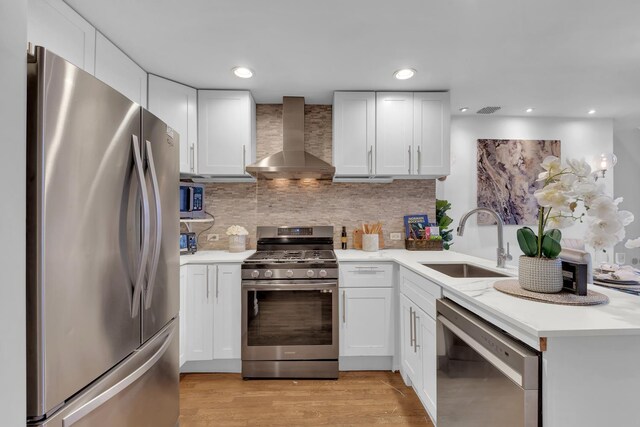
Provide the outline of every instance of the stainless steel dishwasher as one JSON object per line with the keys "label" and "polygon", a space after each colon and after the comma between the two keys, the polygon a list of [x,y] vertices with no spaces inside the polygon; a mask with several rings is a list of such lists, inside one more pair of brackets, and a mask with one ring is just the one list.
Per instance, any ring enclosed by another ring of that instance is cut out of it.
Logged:
{"label": "stainless steel dishwasher", "polygon": [[540,354],[474,314],[448,299],[437,300],[437,350],[438,356],[437,393],[437,427],[538,427],[542,425],[541,406]]}

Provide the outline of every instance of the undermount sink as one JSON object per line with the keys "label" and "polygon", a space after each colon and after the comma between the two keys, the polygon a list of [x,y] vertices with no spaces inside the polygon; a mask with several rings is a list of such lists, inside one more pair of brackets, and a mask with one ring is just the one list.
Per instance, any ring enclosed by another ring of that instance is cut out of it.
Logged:
{"label": "undermount sink", "polygon": [[435,270],[448,276],[456,278],[474,278],[497,277],[510,277],[509,275],[497,272],[474,265],[463,263],[423,263],[422,265]]}

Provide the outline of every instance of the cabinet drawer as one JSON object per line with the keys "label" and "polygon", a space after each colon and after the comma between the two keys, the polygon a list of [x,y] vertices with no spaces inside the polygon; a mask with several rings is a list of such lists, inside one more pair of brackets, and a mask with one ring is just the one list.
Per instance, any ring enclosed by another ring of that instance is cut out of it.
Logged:
{"label": "cabinet drawer", "polygon": [[392,287],[394,281],[393,277],[394,265],[390,263],[381,264],[379,263],[341,263],[339,268],[340,272],[340,278],[339,287]]}
{"label": "cabinet drawer", "polygon": [[417,274],[401,266],[400,273],[400,292],[406,296],[427,314],[435,319],[436,313],[435,301],[442,297],[442,291],[440,286]]}

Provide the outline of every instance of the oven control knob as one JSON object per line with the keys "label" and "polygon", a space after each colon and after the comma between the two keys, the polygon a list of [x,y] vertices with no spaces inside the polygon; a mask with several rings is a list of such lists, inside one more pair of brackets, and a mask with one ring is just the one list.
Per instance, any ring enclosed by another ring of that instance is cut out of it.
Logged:
{"label": "oven control knob", "polygon": [[267,278],[271,278],[273,276],[273,272],[270,270],[266,270],[264,274],[265,277]]}
{"label": "oven control knob", "polygon": [[290,270],[287,270],[285,274],[287,275],[285,276],[290,278],[293,277],[294,273],[293,270],[289,269]]}
{"label": "oven control knob", "polygon": [[258,278],[259,276],[259,271],[257,270],[255,270],[251,272],[251,277],[254,278]]}
{"label": "oven control knob", "polygon": [[320,270],[319,273],[319,277],[324,278],[328,275],[327,274],[326,270]]}
{"label": "oven control knob", "polygon": [[310,278],[315,276],[315,272],[314,271],[310,269],[309,271],[308,269],[306,273],[307,277],[311,277]]}

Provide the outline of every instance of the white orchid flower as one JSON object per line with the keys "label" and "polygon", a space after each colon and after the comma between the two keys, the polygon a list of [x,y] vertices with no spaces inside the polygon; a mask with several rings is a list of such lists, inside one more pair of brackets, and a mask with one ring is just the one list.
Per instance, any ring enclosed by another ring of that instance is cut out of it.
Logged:
{"label": "white orchid flower", "polygon": [[586,162],[584,158],[578,159],[580,160],[574,159],[568,159],[567,162],[572,172],[575,176],[585,178],[590,176],[591,172],[591,166]]}

